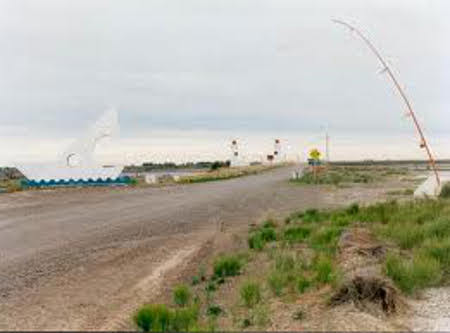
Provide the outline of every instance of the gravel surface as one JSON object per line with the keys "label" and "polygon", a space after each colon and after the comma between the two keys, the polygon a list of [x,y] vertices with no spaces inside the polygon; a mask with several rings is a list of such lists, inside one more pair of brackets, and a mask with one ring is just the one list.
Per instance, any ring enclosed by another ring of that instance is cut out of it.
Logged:
{"label": "gravel surface", "polygon": [[293,167],[272,170],[262,174],[224,181],[190,185],[155,188],[115,189],[85,189],[30,191],[1,196],[0,211],[0,330],[78,330],[103,328],[111,319],[109,314],[119,312],[125,303],[129,303],[128,309],[150,297],[157,287],[147,283],[150,287],[136,296],[136,287],[173,258],[197,248],[216,232],[218,224],[231,227],[257,221],[269,211],[286,212],[298,208],[316,206],[320,201],[321,189],[291,185],[287,181]]}

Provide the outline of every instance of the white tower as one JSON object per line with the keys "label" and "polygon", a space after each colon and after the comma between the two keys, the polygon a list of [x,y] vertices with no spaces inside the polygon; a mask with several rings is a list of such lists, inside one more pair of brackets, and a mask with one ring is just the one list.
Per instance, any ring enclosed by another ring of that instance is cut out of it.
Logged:
{"label": "white tower", "polygon": [[233,139],[231,145],[231,153],[232,153],[230,161],[231,162],[231,166],[238,166],[239,164],[240,157],[239,150],[238,141],[235,139]]}
{"label": "white tower", "polygon": [[276,162],[280,162],[282,157],[282,148],[280,139],[275,139],[274,146],[274,161]]}

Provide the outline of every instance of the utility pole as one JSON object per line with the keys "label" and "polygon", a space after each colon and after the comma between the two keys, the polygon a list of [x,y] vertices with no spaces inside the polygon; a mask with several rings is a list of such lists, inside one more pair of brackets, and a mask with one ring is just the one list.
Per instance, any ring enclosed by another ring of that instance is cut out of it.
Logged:
{"label": "utility pole", "polygon": [[382,73],[387,73],[390,78],[393,82],[408,110],[407,115],[412,117],[417,132],[420,138],[420,148],[424,148],[428,156],[430,166],[431,166],[434,172],[438,187],[441,183],[435,160],[430,147],[427,141],[420,125],[410,102],[407,97],[386,61],[383,58],[380,53],[366,36],[360,32],[357,28],[341,20],[333,20],[333,22],[339,24],[343,25],[348,28],[359,36],[369,48],[383,66]]}
{"label": "utility pole", "polygon": [[329,164],[330,162],[330,156],[329,145],[330,139],[328,131],[328,125],[326,128],[325,138],[326,144],[326,163]]}

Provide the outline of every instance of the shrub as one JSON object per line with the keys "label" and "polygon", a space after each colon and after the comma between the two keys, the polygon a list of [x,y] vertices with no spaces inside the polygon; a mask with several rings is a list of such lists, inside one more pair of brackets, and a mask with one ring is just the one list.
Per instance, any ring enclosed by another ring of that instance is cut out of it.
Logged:
{"label": "shrub", "polygon": [[219,257],[215,260],[214,265],[214,275],[217,277],[221,277],[234,276],[239,275],[242,267],[242,263],[239,257],[235,255],[227,255]]}
{"label": "shrub", "polygon": [[251,281],[247,281],[241,286],[240,291],[241,298],[246,306],[250,308],[254,307],[257,304],[261,301],[261,288],[259,283],[257,282]]}
{"label": "shrub", "polygon": [[155,305],[148,305],[143,307],[136,313],[134,317],[134,321],[139,328],[145,332],[156,331],[165,332],[170,329],[170,310],[164,305],[157,304]]}
{"label": "shrub", "polygon": [[190,301],[191,297],[191,292],[187,286],[185,285],[179,285],[174,289],[173,294],[173,299],[175,304],[182,307],[188,305]]}
{"label": "shrub", "polygon": [[298,226],[294,227],[291,227],[285,230],[284,233],[284,239],[290,242],[301,242],[307,238],[308,238],[311,233],[311,229],[303,226]]}

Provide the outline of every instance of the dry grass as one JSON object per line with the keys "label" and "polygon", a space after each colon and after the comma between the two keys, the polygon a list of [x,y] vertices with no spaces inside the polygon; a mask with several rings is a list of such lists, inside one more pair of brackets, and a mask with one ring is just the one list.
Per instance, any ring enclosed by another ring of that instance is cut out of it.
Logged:
{"label": "dry grass", "polygon": [[200,172],[193,175],[184,176],[179,178],[178,183],[197,183],[223,180],[241,177],[251,175],[258,174],[265,171],[271,170],[278,167],[284,166],[287,164],[277,164],[275,165],[254,165],[252,166],[238,167],[220,168],[216,170],[212,170],[207,172]]}

